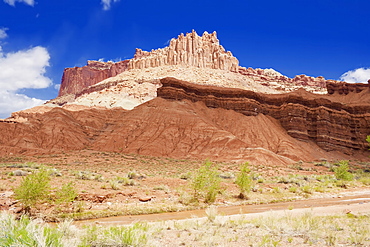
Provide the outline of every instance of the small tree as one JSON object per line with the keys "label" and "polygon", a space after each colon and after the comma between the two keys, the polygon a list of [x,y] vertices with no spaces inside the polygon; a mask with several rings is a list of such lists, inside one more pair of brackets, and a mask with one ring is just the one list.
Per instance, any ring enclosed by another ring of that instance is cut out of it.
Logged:
{"label": "small tree", "polygon": [[237,175],[235,183],[239,186],[240,191],[239,198],[242,199],[246,199],[247,197],[247,193],[251,190],[253,183],[253,181],[250,174],[251,170],[249,168],[249,163],[247,162],[240,166],[240,171]]}
{"label": "small tree", "polygon": [[70,183],[63,184],[62,188],[56,192],[56,197],[55,202],[58,204],[69,203],[74,201],[78,195],[78,194],[72,182],[68,182]]}
{"label": "small tree", "polygon": [[337,163],[338,166],[339,164],[339,167],[334,168],[334,171],[336,179],[341,180],[349,181],[353,180],[353,174],[348,171],[349,169],[349,165],[347,160],[342,160]]}
{"label": "small tree", "polygon": [[204,198],[204,202],[209,203],[213,203],[216,199],[217,194],[220,192],[220,185],[221,179],[219,176],[218,168],[209,161],[207,161],[194,173],[191,185],[194,192],[194,199],[198,202],[200,198]]}
{"label": "small tree", "polygon": [[29,175],[23,178],[20,185],[15,189],[15,198],[19,200],[23,204],[25,213],[30,215],[30,210],[38,204],[46,200],[50,194],[50,178],[49,173],[46,169],[41,169],[37,172]]}

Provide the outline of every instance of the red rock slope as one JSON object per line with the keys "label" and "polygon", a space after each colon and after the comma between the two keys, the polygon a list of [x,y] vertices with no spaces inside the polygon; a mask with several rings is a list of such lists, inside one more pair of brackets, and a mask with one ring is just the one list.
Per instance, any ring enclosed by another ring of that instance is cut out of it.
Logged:
{"label": "red rock slope", "polygon": [[302,89],[295,92],[282,94],[263,94],[245,90],[233,89],[228,89],[210,86],[201,86],[171,78],[166,78],[161,80],[162,86],[158,91],[158,96],[166,99],[181,100],[186,99],[195,102],[202,102],[208,107],[230,109],[248,116],[257,116],[261,114],[272,117],[277,120],[290,136],[300,140],[306,141],[311,140],[315,142],[318,146],[327,151],[338,151],[349,154],[353,154],[353,150],[366,150],[368,145],[365,139],[370,133],[370,93],[368,84],[364,84],[352,85],[343,83],[341,84],[328,84],[330,89],[330,95],[320,95],[309,93]]}
{"label": "red rock slope", "polygon": [[351,155],[357,159],[368,155],[364,138],[370,131],[369,89],[340,95],[339,91],[327,96],[320,96],[302,91],[280,95],[267,95],[241,90],[195,85],[168,78],[162,80],[163,87],[157,92],[160,96],[129,111],[118,108],[110,109],[83,109],[76,112],[57,107],[43,113],[19,113],[21,117],[28,118],[26,122],[0,122],[0,154],[5,155],[54,153],[69,150],[87,149],[179,158],[231,160],[244,160],[262,164],[287,164],[299,160],[313,160],[323,158],[335,159],[347,158]]}

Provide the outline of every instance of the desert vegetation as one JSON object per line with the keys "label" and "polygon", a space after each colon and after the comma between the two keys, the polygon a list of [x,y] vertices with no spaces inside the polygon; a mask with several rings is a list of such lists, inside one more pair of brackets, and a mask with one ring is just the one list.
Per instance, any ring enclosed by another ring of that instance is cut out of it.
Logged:
{"label": "desert vegetation", "polygon": [[255,204],[291,201],[309,198],[319,198],[329,196],[343,191],[365,187],[370,184],[370,176],[367,163],[344,161],[332,162],[324,161],[313,163],[298,162],[287,167],[267,166],[258,164],[223,162],[181,160],[102,152],[84,152],[86,153],[23,157],[9,157],[1,161],[1,185],[0,190],[4,192],[3,209],[18,215],[23,213],[49,221],[57,221],[69,218],[77,220],[122,215],[132,215],[180,211],[205,208],[211,206]]}
{"label": "desert vegetation", "polygon": [[211,206],[207,213],[207,217],[178,221],[166,221],[150,223],[137,223],[124,226],[109,226],[89,225],[82,227],[76,227],[71,220],[64,221],[54,226],[50,226],[39,220],[31,220],[27,216],[23,216],[17,221],[12,214],[0,213],[0,246],[114,246],[164,246],[168,244],[175,246],[241,246],[299,246],[368,246],[370,242],[369,236],[370,232],[369,215],[355,215],[351,214],[332,216],[315,216],[309,212],[297,216],[289,213],[282,215],[272,215],[250,218],[244,215],[230,216],[221,216],[217,214],[217,208]]}

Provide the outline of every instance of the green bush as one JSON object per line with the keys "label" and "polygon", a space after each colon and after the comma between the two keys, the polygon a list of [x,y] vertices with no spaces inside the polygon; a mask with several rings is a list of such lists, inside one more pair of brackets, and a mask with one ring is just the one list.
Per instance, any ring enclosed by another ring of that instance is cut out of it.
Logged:
{"label": "green bush", "polygon": [[191,186],[194,192],[194,200],[198,201],[202,198],[207,203],[213,203],[216,199],[217,194],[220,192],[220,186],[221,178],[220,178],[217,166],[213,165],[213,163],[209,161],[206,161],[195,173],[191,182]]}
{"label": "green bush", "polygon": [[353,180],[353,174],[348,171],[349,170],[349,166],[348,161],[343,160],[335,164],[340,166],[333,168],[335,175],[336,179],[339,180],[349,181]]}
{"label": "green bush", "polygon": [[78,195],[78,194],[72,182],[69,182],[71,183],[64,184],[61,189],[56,192],[56,198],[55,202],[58,204],[73,202]]}
{"label": "green bush", "polygon": [[249,163],[247,162],[240,166],[240,171],[237,175],[236,179],[235,184],[237,184],[240,190],[239,198],[243,199],[247,198],[247,194],[251,189],[253,185],[253,181],[252,177],[250,173],[251,171],[249,168]]}
{"label": "green bush", "polygon": [[50,179],[49,172],[45,169],[41,169],[37,172],[29,175],[23,178],[20,185],[16,188],[14,192],[15,194],[15,198],[19,200],[23,204],[25,212],[29,215],[31,208],[35,207],[38,204],[43,202],[49,197],[50,193]]}

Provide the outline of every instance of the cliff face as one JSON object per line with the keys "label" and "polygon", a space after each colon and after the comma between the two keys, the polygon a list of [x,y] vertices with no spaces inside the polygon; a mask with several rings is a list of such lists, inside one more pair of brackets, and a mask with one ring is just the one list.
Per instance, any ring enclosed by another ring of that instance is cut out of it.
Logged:
{"label": "cliff face", "polygon": [[[363,89],[367,86],[358,86],[359,90],[363,94],[358,94],[355,89],[348,96],[348,102],[343,102],[344,98],[337,99],[333,96],[319,95],[311,94],[303,90],[292,93],[270,95],[244,90],[219,88],[210,86],[201,86],[177,80],[173,78],[166,78],[161,80],[162,86],[158,91],[158,97],[175,100],[181,100],[185,99],[195,102],[203,102],[207,107],[229,109],[243,114],[247,116],[256,116],[260,114],[270,116],[278,120],[289,135],[297,139],[306,141],[313,140],[318,146],[327,151],[339,151],[345,153],[350,154],[355,150],[365,150],[369,147],[365,140],[366,136],[370,134],[370,104],[360,102],[365,102],[369,100],[370,94],[369,88]],[[351,85],[348,85],[349,88],[357,88]]]}
{"label": "cliff face", "polygon": [[80,92],[84,89],[101,81],[107,78],[115,76],[127,70],[128,66],[128,60],[115,63],[111,62],[88,61],[87,65],[83,67],[65,68],[63,75],[61,85],[58,96],[62,96],[68,94],[75,94]]}

